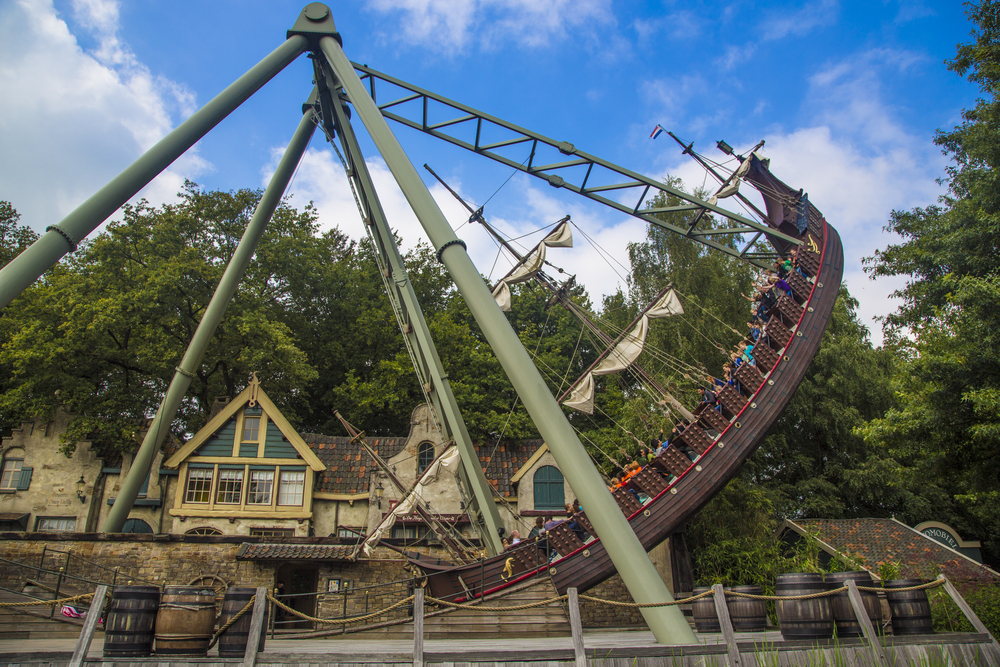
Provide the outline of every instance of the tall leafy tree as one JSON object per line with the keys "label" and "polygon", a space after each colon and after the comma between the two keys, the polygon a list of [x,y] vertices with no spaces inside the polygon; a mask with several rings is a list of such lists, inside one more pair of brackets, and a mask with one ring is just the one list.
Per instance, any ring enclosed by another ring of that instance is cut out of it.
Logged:
{"label": "tall leafy tree", "polygon": [[1000,290],[1000,127],[1000,3],[990,0],[965,4],[974,28],[971,42],[961,45],[947,67],[979,86],[981,96],[974,108],[963,111],[963,123],[949,131],[939,131],[935,141],[952,160],[947,172],[948,191],[935,206],[894,212],[887,228],[904,238],[867,260],[867,270],[874,276],[905,275],[909,280],[899,293],[904,304],[887,319],[887,332],[898,340],[898,350],[903,361],[893,383],[900,407],[859,430],[867,442],[881,449],[884,465],[900,477],[899,493],[909,501],[903,515],[910,521],[937,519],[953,522],[957,529],[984,541],[984,553],[993,563],[1000,562],[1000,352],[998,335]]}

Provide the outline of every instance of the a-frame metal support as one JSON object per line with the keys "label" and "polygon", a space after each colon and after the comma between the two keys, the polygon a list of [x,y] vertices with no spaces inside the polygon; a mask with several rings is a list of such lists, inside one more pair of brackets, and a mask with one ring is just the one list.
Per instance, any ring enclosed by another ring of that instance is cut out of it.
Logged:
{"label": "a-frame metal support", "polygon": [[[466,251],[464,242],[458,239],[364,86],[344,52],[331,18],[327,26],[332,32],[318,40],[321,51],[386,163],[437,252],[439,260],[445,265],[542,436],[557,460],[563,473],[576,492],[586,498],[588,516],[634,600],[640,603],[666,603],[672,601],[671,595],[590,459],[529,356],[498,306]],[[696,643],[695,636],[677,606],[641,607],[643,616],[658,642],[675,644]],[[322,32],[318,25],[313,38]],[[319,3],[313,3],[307,9],[318,7]]]}
{"label": "a-frame metal support", "polygon": [[414,355],[415,369],[424,391],[441,421],[445,441],[454,441],[460,452],[463,465],[459,470],[459,479],[469,498],[469,518],[491,556],[503,551],[502,538],[503,526],[492,492],[443,368],[412,285],[347,114],[346,106],[339,96],[340,85],[326,66],[316,58],[316,80],[320,93],[320,110],[326,128],[332,121],[344,151],[349,177],[354,183],[363,211],[364,223],[376,250],[379,267],[384,273],[387,291],[408,346]]}
{"label": "a-frame metal support", "polygon": [[[635,602],[658,605],[673,600],[667,589],[547,387],[471,261],[462,242],[455,235],[342,50],[328,6],[314,2],[304,9],[285,43],[150,150],[0,272],[0,307],[4,306],[188,148],[306,48],[326,60],[421,223],[535,423],[573,488],[586,499],[588,515]],[[300,159],[312,130],[312,109],[308,109],[245,233],[237,252],[242,252],[240,261],[234,256],[187,351],[103,529],[107,532],[119,532],[175,411],[204,352],[200,342],[210,338],[250,260],[253,250]],[[678,606],[641,607],[645,620],[659,643],[680,644],[697,642]],[[333,105],[335,114],[344,112],[338,103]]]}

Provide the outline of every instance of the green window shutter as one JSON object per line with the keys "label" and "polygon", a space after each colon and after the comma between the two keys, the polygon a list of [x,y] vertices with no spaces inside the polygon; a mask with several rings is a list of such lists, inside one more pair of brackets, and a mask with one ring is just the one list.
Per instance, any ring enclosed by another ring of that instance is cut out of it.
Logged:
{"label": "green window shutter", "polygon": [[563,475],[555,466],[544,466],[537,470],[533,477],[534,510],[560,510],[564,508],[565,501]]}
{"label": "green window shutter", "polygon": [[143,497],[147,495],[149,483],[150,482],[151,470],[146,476],[144,481],[138,493],[138,496]]}
{"label": "green window shutter", "polygon": [[22,467],[20,473],[20,478],[17,485],[17,490],[25,490],[29,489],[33,468],[31,467]]}

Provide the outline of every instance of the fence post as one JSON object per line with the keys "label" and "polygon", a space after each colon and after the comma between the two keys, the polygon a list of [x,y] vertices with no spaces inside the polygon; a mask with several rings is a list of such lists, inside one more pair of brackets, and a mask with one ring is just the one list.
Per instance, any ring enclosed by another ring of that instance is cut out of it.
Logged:
{"label": "fence post", "polygon": [[579,606],[579,602],[578,589],[575,587],[567,588],[569,613],[576,667],[587,667],[586,654],[582,634],[582,624]]}
{"label": "fence post", "polygon": [[424,637],[424,589],[418,587],[414,589],[413,612],[413,640],[414,644],[413,655],[413,667],[423,667],[424,663],[423,649]]}
{"label": "fence post", "polygon": [[845,583],[848,589],[848,596],[856,618],[862,630],[864,636],[874,656],[875,661],[879,664],[885,665],[889,665],[885,653],[864,606],[860,593],[854,580],[847,580]]}
{"label": "fence post", "polygon": [[96,589],[76,646],[68,667],[82,667],[89,651],[98,622],[101,617],[105,599],[108,591],[108,585],[99,585]]}
{"label": "fence post", "polygon": [[247,645],[242,664],[243,667],[255,667],[258,655],[258,648],[261,634],[264,630],[263,626],[264,622],[265,611],[267,607],[267,587],[256,587],[255,602],[252,612],[251,624],[247,641]]}
{"label": "fence post", "polygon": [[[59,594],[64,573],[66,567],[60,567],[55,589],[54,599],[59,599]],[[54,602],[51,606],[50,614],[50,618],[54,618],[56,605]]]}
{"label": "fence post", "polygon": [[724,641],[727,645],[728,657],[728,664],[732,667],[741,667],[741,659],[730,617],[722,583],[716,584],[712,588],[716,611]]}
{"label": "fence post", "polygon": [[996,650],[1000,651],[1000,645],[990,632],[983,622],[979,618],[950,581],[943,574],[939,574],[938,579],[943,580],[946,592],[950,595],[962,612],[978,632],[989,636],[992,644]]}

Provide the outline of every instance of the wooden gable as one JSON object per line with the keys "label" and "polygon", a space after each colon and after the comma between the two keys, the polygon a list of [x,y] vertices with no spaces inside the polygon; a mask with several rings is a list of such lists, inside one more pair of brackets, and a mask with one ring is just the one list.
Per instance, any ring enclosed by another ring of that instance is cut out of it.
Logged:
{"label": "wooden gable", "polygon": [[[255,375],[249,386],[213,418],[164,463],[166,467],[176,468],[186,461],[209,461],[220,463],[219,459],[228,459],[237,462],[298,462],[316,471],[325,470],[325,466],[292,427],[261,388]],[[249,416],[259,416],[259,433],[251,439],[243,432],[245,420]]]}

